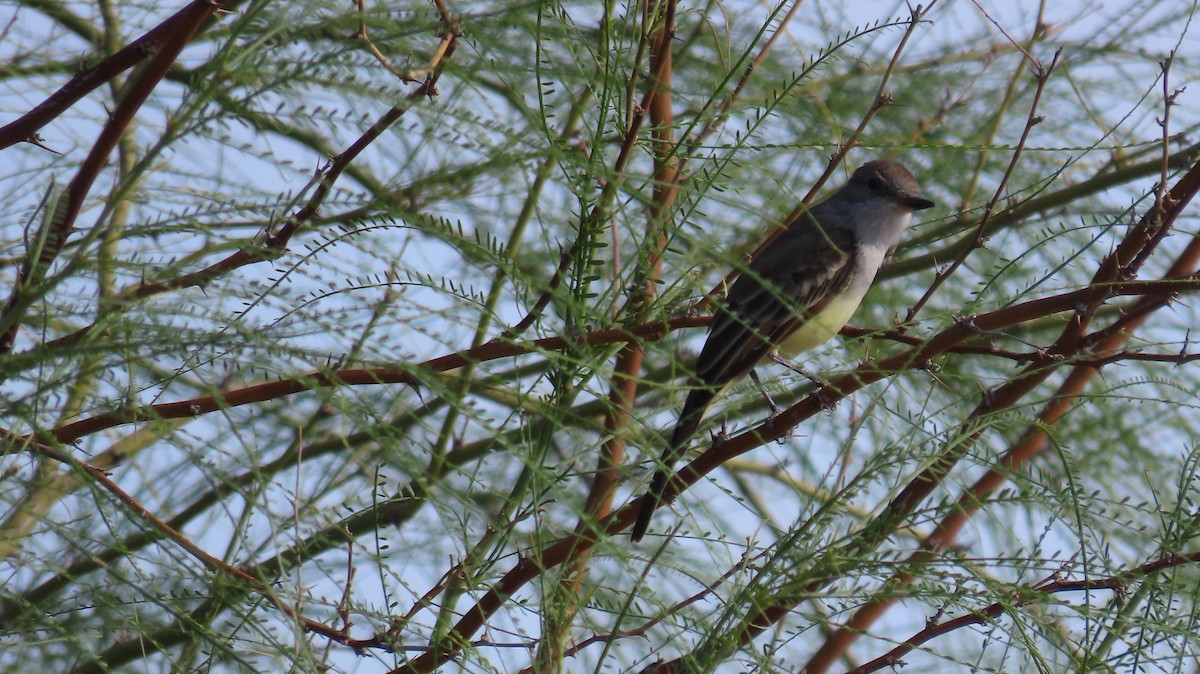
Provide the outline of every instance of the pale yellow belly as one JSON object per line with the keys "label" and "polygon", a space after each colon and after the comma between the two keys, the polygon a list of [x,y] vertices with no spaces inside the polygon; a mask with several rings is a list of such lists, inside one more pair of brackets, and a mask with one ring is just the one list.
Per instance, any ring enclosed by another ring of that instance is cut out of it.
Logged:
{"label": "pale yellow belly", "polygon": [[780,356],[789,359],[822,344],[838,333],[848,322],[860,304],[864,293],[851,292],[843,292],[841,297],[835,298],[819,313],[813,316],[792,334],[780,343],[774,351]]}

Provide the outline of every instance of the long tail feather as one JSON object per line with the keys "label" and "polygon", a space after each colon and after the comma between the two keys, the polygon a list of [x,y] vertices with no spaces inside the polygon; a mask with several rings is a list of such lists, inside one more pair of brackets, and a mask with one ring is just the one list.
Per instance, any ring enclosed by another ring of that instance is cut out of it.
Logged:
{"label": "long tail feather", "polygon": [[646,533],[653,514],[660,504],[669,479],[672,474],[672,466],[682,453],[688,442],[697,431],[706,411],[716,395],[717,391],[710,389],[694,389],[688,395],[668,445],[661,456],[658,468],[653,476],[649,489],[643,498],[640,512],[631,533],[631,540],[636,543],[640,541]]}

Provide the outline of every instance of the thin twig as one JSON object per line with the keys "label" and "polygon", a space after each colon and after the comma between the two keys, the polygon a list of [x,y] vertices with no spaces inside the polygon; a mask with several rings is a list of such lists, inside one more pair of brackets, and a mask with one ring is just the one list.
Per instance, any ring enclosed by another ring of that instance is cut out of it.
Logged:
{"label": "thin twig", "polygon": [[[0,150],[21,142],[31,142],[42,147],[37,141],[37,132],[51,122],[85,96],[146,59],[157,54],[162,45],[183,25],[193,22],[196,11],[207,11],[206,7],[223,4],[208,0],[194,0],[186,6],[95,66],[81,70],[47,99],[17,119],[0,128]],[[218,11],[220,7],[213,7],[213,12]]]}
{"label": "thin twig", "polygon": [[[842,559],[860,557],[864,551],[879,544],[900,524],[938,487],[985,428],[982,424],[972,427],[964,423],[961,427],[974,429],[947,445],[940,455],[881,510],[881,514],[842,549],[831,553]],[[1058,339],[1047,351],[1064,357],[1064,362],[1083,348],[1082,330],[1087,326],[1099,305],[1111,296],[1111,284],[1121,266],[1120,261],[1129,257],[1149,240],[1148,227],[1134,227],[1128,232],[1124,241],[1102,262],[1088,287],[1069,294],[1079,298],[1072,320],[1067,323]],[[973,420],[1012,407],[1060,367],[1060,363],[1028,365],[1001,386],[986,393],[967,419]],[[794,595],[783,597],[748,620],[742,642],[747,641],[786,615],[793,603],[792,597],[803,598],[825,586],[832,578],[819,576]],[[1197,164],[1171,189],[1171,205],[1162,226],[1169,226],[1181,213],[1183,208],[1200,190],[1200,164]],[[958,321],[955,327],[972,333],[992,328],[984,316]],[[919,348],[909,354],[911,364],[928,362]],[[708,453],[724,454],[727,450],[723,444]],[[841,393],[836,384],[825,388]],[[1153,217],[1148,213],[1142,221]],[[817,394],[831,395],[823,390]],[[813,563],[819,568],[821,561]]]}
{"label": "thin twig", "polygon": [[[146,299],[153,296],[190,287],[202,287],[227,274],[242,267],[275,259],[282,255],[297,232],[316,218],[318,210],[328,196],[339,177],[356,158],[409,110],[416,101],[436,95],[436,86],[446,62],[457,46],[462,33],[447,28],[443,33],[430,62],[430,73],[423,83],[408,95],[409,105],[394,106],[385,113],[349,147],[331,160],[317,176],[315,191],[302,208],[286,219],[278,231],[265,231],[251,241],[243,242],[236,252],[217,262],[197,271],[156,282],[144,281],[127,287],[112,298],[112,303],[118,305]],[[72,344],[88,334],[97,324],[92,323],[53,341],[55,346]]]}
{"label": "thin twig", "polygon": [[[911,37],[924,16],[937,4],[937,0],[932,1],[927,8],[920,5],[910,8],[910,18],[905,32],[893,53],[888,65],[880,79],[875,96],[856,128],[845,142],[840,144],[828,160],[826,168],[801,201],[781,222],[785,224],[792,222],[806,212],[812,200],[836,170],[850,150],[855,147],[870,122],[879,110],[894,103],[892,95],[887,92],[887,86]],[[736,268],[731,271],[696,304],[692,311],[701,311],[725,288],[740,274],[740,270]],[[766,238],[747,258],[752,260],[771,244],[784,230],[777,226]]]}
{"label": "thin twig", "polygon": [[[823,389],[803,399],[762,425],[730,438],[705,452],[688,464],[668,486],[665,501],[674,498],[678,491],[695,483],[730,459],[787,435],[800,423],[855,392],[889,375],[917,368],[945,350],[976,336],[977,329],[994,330],[1036,318],[1073,309],[1091,290],[1083,289],[1004,308],[975,317],[971,324],[957,323],[927,340],[920,346],[877,362],[869,361],[831,382]],[[519,589],[545,571],[562,563],[570,552],[596,544],[596,537],[590,531],[585,537],[575,532],[520,560],[465,612],[453,629],[460,639],[469,638]],[[1161,282],[1130,281],[1113,284],[1117,294],[1155,294],[1159,292],[1200,291],[1200,278],[1193,275],[1184,279],[1172,280],[1164,286]],[[633,523],[641,504],[638,498],[609,517],[600,525],[606,535],[615,534]],[[430,671],[442,660],[418,659],[397,670],[405,674]],[[1185,185],[1193,190],[1200,190],[1200,169],[1198,165]],[[596,343],[585,336],[586,343]]]}
{"label": "thin twig", "polygon": [[972,625],[986,625],[1014,608],[1047,600],[1050,595],[1066,592],[1109,590],[1124,594],[1129,584],[1165,570],[1188,564],[1200,563],[1200,551],[1184,554],[1172,554],[1117,575],[1097,579],[1073,581],[1064,580],[1020,588],[1014,591],[1014,596],[963,616],[942,622],[932,621],[924,628],[884,655],[849,671],[848,674],[866,674],[891,667],[896,668],[903,666],[903,656],[930,640]]}
{"label": "thin twig", "polygon": [[[913,583],[917,575],[909,569],[931,557],[933,552],[953,546],[959,533],[993,493],[1000,489],[1018,471],[1043,450],[1048,431],[1073,407],[1103,365],[1124,360],[1142,360],[1180,364],[1200,359],[1200,354],[1145,354],[1114,351],[1126,343],[1135,328],[1147,319],[1148,312],[1137,311],[1138,320],[1100,340],[1090,337],[1079,343],[1080,352],[1099,352],[1108,356],[1071,360],[1072,370],[1040,411],[1036,421],[1028,426],[1016,443],[1006,450],[994,466],[961,495],[933,531],[885,583],[888,592],[878,594],[856,610],[849,621],[831,634],[805,665],[805,670],[817,674],[826,671],[899,599],[899,587]],[[1200,259],[1200,239],[1194,239],[1168,271],[1168,277],[1195,270]],[[1161,298],[1143,298],[1136,305],[1148,305]]]}
{"label": "thin twig", "polygon": [[36,269],[48,269],[58,256],[70,233],[74,230],[85,199],[125,130],[183,50],[195,36],[204,22],[220,8],[221,2],[195,2],[177,15],[179,19],[170,23],[172,30],[162,35],[163,42],[154,58],[134,83],[127,88],[125,96],[109,118],[71,182],[61,203],[51,203],[45,245],[29,251],[0,320],[0,355],[12,352],[25,308],[34,298],[27,292],[38,287]]}
{"label": "thin twig", "polygon": [[383,66],[404,83],[414,83],[420,81],[421,77],[427,76],[428,72],[423,70],[405,72],[394,66],[391,62],[378,48],[369,36],[366,23],[365,0],[355,0],[359,16],[358,38],[365,43],[369,51],[376,59]]}
{"label": "thin twig", "polygon": [[933,281],[922,296],[906,313],[903,323],[910,323],[944,283],[949,278],[963,265],[972,252],[984,246],[987,239],[988,227],[996,206],[1003,197],[1004,192],[1020,158],[1033,128],[1045,119],[1037,114],[1042,95],[1062,52],[1061,47],[1055,53],[1048,68],[1035,60],[1030,60],[1035,66],[1037,84],[1025,126],[1005,172],[992,197],[986,205],[975,232],[972,244],[963,250],[949,266],[938,271]]}
{"label": "thin twig", "polygon": [[[135,407],[85,418],[50,430],[40,431],[37,435],[61,443],[70,443],[90,434],[125,424],[143,421],[197,417],[217,410],[260,402],[327,386],[357,386],[415,382],[414,368],[438,373],[453,370],[470,363],[506,358],[544,351],[555,351],[582,345],[616,344],[632,340],[656,341],[677,329],[708,326],[710,317],[677,317],[670,320],[596,331],[573,337],[549,337],[522,344],[488,343],[476,348],[448,354],[412,366],[379,368],[354,368],[325,372],[309,372],[288,380],[253,384],[218,395],[208,395],[180,401]],[[978,335],[979,330],[997,330],[1038,318],[1074,309],[1094,292],[1090,287],[1007,307],[974,317],[969,325],[959,324],[923,341],[914,349],[876,364],[863,365],[866,372],[887,363],[888,374],[909,369],[903,358],[908,357],[924,362]],[[1200,288],[1200,278],[1190,276],[1152,281],[1129,281],[1112,283],[1104,290],[1109,296],[1128,295],[1166,296],[1194,292]],[[7,446],[0,454],[24,451],[29,436],[21,436]],[[842,385],[860,388],[851,381],[837,380]],[[786,417],[782,415],[777,421],[782,424]]]}

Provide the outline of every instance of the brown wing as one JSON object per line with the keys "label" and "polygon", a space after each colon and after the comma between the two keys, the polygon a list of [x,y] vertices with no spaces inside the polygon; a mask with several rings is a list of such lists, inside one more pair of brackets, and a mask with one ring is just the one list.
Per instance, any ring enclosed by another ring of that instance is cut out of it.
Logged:
{"label": "brown wing", "polygon": [[709,336],[697,362],[696,375],[698,382],[717,387],[746,375],[779,343],[798,328],[807,317],[818,312],[849,283],[853,274],[856,242],[849,227],[829,227],[831,215],[818,207],[798,219],[749,265],[748,269],[734,282],[725,301],[719,305],[710,328]]}
{"label": "brown wing", "polygon": [[745,375],[779,342],[799,327],[808,316],[817,312],[849,284],[854,272],[856,242],[848,227],[839,226],[829,230],[833,215],[818,206],[795,222],[750,264],[748,268],[734,283],[725,301],[718,306],[708,338],[697,363],[696,383],[700,385],[689,393],[668,445],[664,451],[631,533],[633,542],[640,541],[647,531],[652,515],[662,500],[674,463],[698,428],[707,409],[721,386]]}

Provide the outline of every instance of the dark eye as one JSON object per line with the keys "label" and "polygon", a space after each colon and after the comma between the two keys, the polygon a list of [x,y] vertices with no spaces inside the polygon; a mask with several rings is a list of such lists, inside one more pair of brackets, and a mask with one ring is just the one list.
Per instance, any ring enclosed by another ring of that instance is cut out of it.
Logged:
{"label": "dark eye", "polygon": [[873,191],[876,191],[880,188],[881,184],[880,180],[877,178],[870,178],[867,183],[868,188]]}

